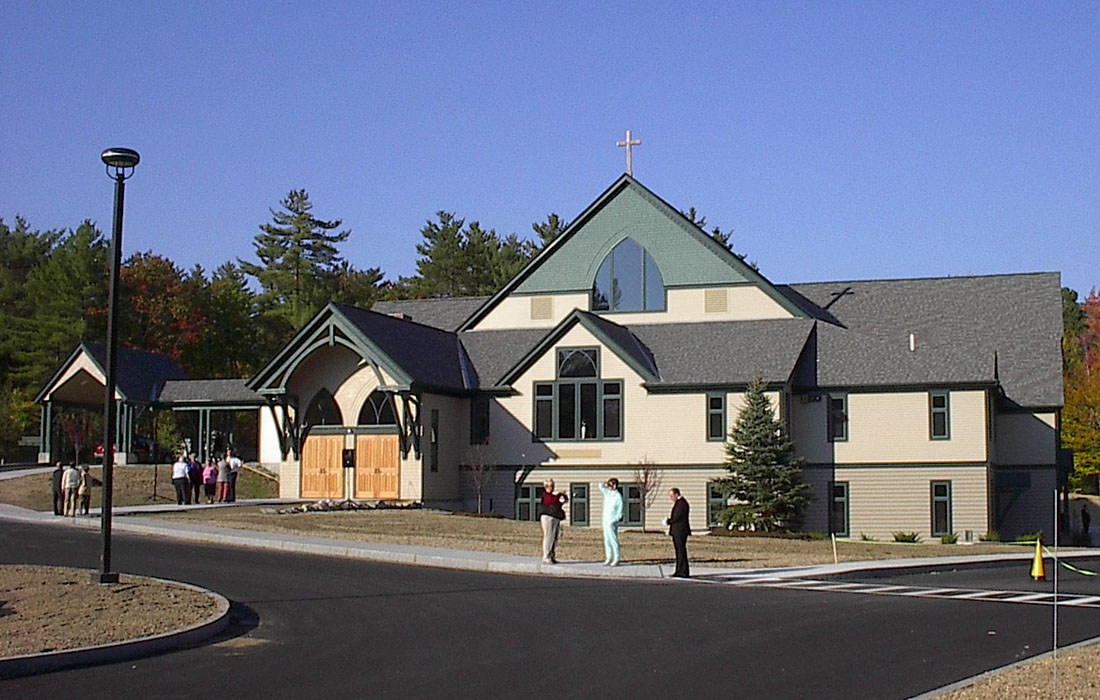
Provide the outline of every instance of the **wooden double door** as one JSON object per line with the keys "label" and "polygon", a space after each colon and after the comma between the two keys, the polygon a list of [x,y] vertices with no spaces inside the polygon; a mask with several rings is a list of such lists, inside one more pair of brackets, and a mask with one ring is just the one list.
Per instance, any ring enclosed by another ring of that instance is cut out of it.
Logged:
{"label": "wooden double door", "polygon": [[[377,500],[391,500],[399,498],[399,443],[397,434],[361,434],[355,436],[353,495],[354,499]],[[309,435],[304,442],[301,455],[301,497],[311,499],[331,499],[336,500],[345,498],[345,471],[343,464],[345,435]]]}

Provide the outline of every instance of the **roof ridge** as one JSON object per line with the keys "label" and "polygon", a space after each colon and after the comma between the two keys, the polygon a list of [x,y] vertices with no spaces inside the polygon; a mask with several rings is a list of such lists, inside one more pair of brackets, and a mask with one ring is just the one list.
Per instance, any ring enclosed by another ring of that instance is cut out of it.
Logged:
{"label": "roof ridge", "polygon": [[388,318],[395,322],[412,324],[430,330],[450,335],[457,335],[455,330],[447,330],[420,322],[410,318],[399,317],[393,314],[378,312],[371,309],[364,309],[344,304],[340,304],[334,303],[335,306],[343,306],[358,312],[372,314],[381,318]]}

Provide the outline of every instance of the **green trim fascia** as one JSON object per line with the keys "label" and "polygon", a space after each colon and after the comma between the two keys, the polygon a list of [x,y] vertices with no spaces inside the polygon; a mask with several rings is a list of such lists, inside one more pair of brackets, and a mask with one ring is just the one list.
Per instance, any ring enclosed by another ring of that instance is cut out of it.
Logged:
{"label": "green trim fascia", "polygon": [[259,409],[266,405],[266,402],[233,403],[231,402],[205,404],[201,403],[173,402],[157,402],[151,406],[157,410],[170,410],[174,412],[201,411],[205,410],[222,411],[227,411],[232,410],[236,411],[255,410]]}
{"label": "green trim fascia", "polygon": [[801,387],[796,394],[807,394],[836,392],[841,393],[882,393],[905,392],[922,393],[938,390],[964,391],[971,390],[986,390],[999,386],[997,381],[980,381],[976,380],[971,382],[895,384],[887,383],[875,385],[840,384],[820,384],[813,387]]}
{"label": "green trim fascia", "polygon": [[[81,341],[68,357],[58,370],[54,373],[50,379],[37,394],[33,401],[36,404],[41,404],[46,396],[60,378],[71,366],[79,356],[82,353],[86,354],[91,363],[106,377],[107,373],[105,369],[88,349],[84,341]],[[128,401],[128,397],[116,380],[116,391],[122,400]]]}
{"label": "green trim fascia", "polygon": [[[745,392],[749,387],[751,382],[726,384],[672,384],[643,382],[642,387],[652,394],[678,394],[727,392],[725,393]],[[783,393],[787,387],[787,383],[783,381],[771,381],[764,384],[765,392],[776,391]]]}

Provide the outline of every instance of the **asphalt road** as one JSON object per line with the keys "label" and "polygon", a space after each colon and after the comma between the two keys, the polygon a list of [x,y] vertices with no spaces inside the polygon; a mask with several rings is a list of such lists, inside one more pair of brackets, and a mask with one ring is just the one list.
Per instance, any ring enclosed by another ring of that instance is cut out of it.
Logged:
{"label": "asphalt road", "polygon": [[[85,698],[317,698],[655,698],[684,696],[746,698],[904,698],[1049,649],[1051,608],[1042,606],[748,588],[688,582],[591,581],[492,575],[183,544],[165,540],[117,536],[113,545],[116,570],[181,580],[217,590],[234,602],[234,623],[224,636],[205,645],[141,660],[0,682],[0,698],[80,697]],[[97,567],[99,541],[96,533],[5,522],[0,523],[0,562]],[[1089,638],[1100,632],[1100,609],[1061,609],[1061,643]]]}

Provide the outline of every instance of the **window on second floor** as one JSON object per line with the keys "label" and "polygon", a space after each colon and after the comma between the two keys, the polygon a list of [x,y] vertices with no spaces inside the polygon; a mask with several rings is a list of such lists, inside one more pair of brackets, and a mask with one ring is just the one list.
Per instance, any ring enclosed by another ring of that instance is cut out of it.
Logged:
{"label": "window on second floor", "polygon": [[929,393],[930,419],[930,437],[934,440],[945,440],[950,439],[949,393],[945,391],[938,391]]}
{"label": "window on second floor", "polygon": [[707,441],[724,441],[726,438],[726,419],[725,415],[726,407],[726,398],[725,394],[708,394],[706,398],[707,402]]}
{"label": "window on second floor", "polygon": [[827,411],[828,415],[827,422],[828,440],[834,442],[848,440],[848,396],[844,394],[829,394],[827,398]]}
{"label": "window on second floor", "polygon": [[562,348],[557,351],[557,380],[552,382],[535,382],[534,387],[534,438],[565,441],[578,440],[617,440],[622,438],[622,380],[606,381],[599,378],[599,354],[597,348]]}

